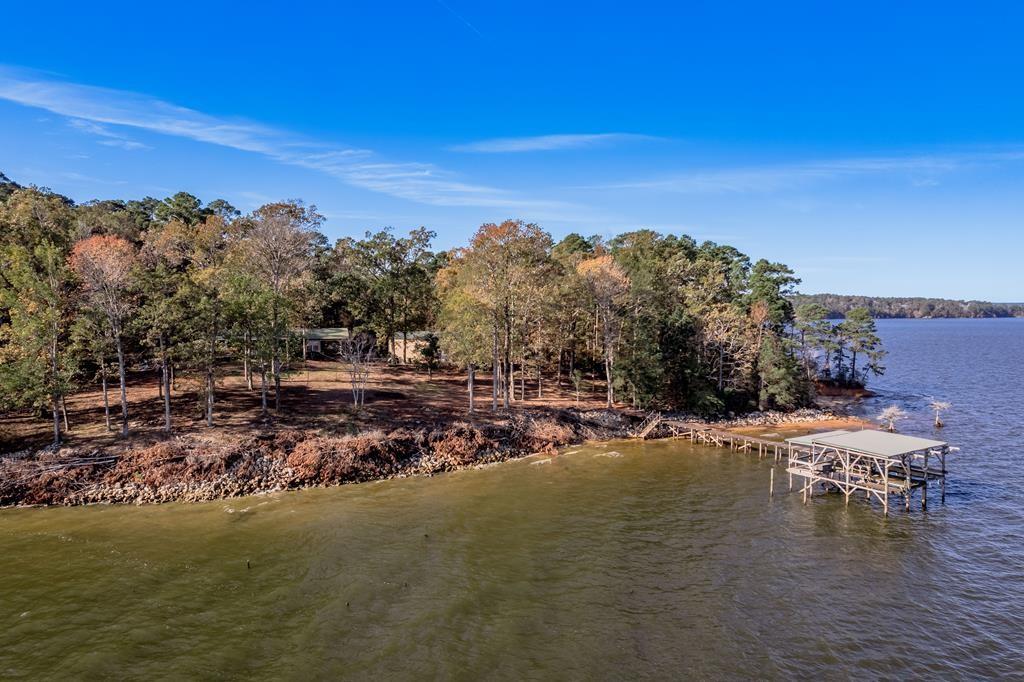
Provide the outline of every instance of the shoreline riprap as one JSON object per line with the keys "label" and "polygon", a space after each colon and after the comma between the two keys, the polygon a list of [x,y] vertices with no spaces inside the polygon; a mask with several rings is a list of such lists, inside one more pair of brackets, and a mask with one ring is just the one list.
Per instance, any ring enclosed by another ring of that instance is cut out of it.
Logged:
{"label": "shoreline riprap", "polygon": [[[0,506],[115,504],[140,504],[208,501],[256,494],[411,476],[425,476],[515,459],[587,441],[603,441],[626,438],[640,417],[617,410],[565,410],[513,412],[503,422],[477,425],[460,420],[430,428],[402,428],[344,436],[325,436],[290,430],[256,434],[233,445],[212,445],[190,436],[173,437],[146,447],[115,454],[101,451],[81,452],[72,448],[48,449],[0,459]],[[788,424],[835,418],[833,413],[820,410],[803,410],[792,413],[761,413],[714,422],[719,428]]]}

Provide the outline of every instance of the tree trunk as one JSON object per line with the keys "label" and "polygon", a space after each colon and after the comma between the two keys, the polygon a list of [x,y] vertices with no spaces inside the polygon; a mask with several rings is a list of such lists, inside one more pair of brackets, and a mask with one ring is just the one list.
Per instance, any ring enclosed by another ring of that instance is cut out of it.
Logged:
{"label": "tree trunk", "polygon": [[268,397],[267,378],[266,363],[262,361],[261,366],[261,413],[263,417],[266,417],[268,410]]}
{"label": "tree trunk", "polygon": [[65,432],[69,432],[70,428],[67,410],[66,405],[66,398],[63,394],[60,399],[60,404],[63,424]]}
{"label": "tree trunk", "polygon": [[61,427],[59,409],[59,396],[57,392],[54,392],[52,396],[52,410],[54,433],[53,445],[60,445],[62,441],[61,434]]}
{"label": "tree trunk", "polygon": [[505,327],[503,354],[503,364],[505,368],[503,375],[503,406],[507,411],[510,407],[510,390],[512,387],[512,381],[514,381],[513,370],[511,360],[511,321],[507,319]]}
{"label": "tree trunk", "polygon": [[253,381],[251,361],[250,359],[251,353],[251,334],[247,329],[244,335],[244,352],[243,356],[244,368],[244,372],[247,388],[249,391],[253,391]]}
{"label": "tree trunk", "polygon": [[281,363],[279,358],[275,357],[272,362],[272,368],[274,381],[275,399],[275,411],[280,412],[280,407],[281,390],[280,385],[280,367]]}
{"label": "tree trunk", "polygon": [[468,387],[469,411],[471,415],[474,411],[474,365],[470,362],[467,366],[467,383]]}
{"label": "tree trunk", "polygon": [[108,392],[108,386],[106,366],[104,360],[100,358],[101,380],[106,430],[109,432],[111,429],[111,422],[109,401]]}
{"label": "tree trunk", "polygon": [[606,351],[605,358],[605,368],[607,387],[607,407],[609,408],[613,407],[614,399],[614,390],[612,380],[612,362],[610,353]]}
{"label": "tree trunk", "polygon": [[207,389],[206,412],[206,422],[208,427],[213,427],[214,390],[215,386],[214,368],[214,364],[216,356],[216,332],[214,329],[210,339],[209,349],[210,353],[207,365]]}
{"label": "tree trunk", "polygon": [[498,395],[499,377],[498,354],[498,340],[497,321],[492,327],[492,411],[496,412],[498,408]]}
{"label": "tree trunk", "polygon": [[213,427],[213,422],[214,388],[214,384],[212,367],[208,367],[206,381],[206,423],[208,427]]}
{"label": "tree trunk", "polygon": [[170,394],[170,369],[166,349],[161,336],[162,371],[164,414],[164,428],[165,432],[170,433],[172,428]]}
{"label": "tree trunk", "polygon": [[54,432],[54,445],[60,445],[62,440],[61,437],[61,428],[59,410],[60,395],[59,384],[59,371],[57,359],[58,348],[57,331],[54,329],[50,341],[49,353],[52,377],[52,390],[51,397]]}
{"label": "tree trunk", "polygon": [[122,416],[122,436],[127,437],[129,433],[128,416],[128,408],[126,386],[126,374],[124,357],[122,341],[120,332],[118,329],[115,333],[116,348],[118,358]]}
{"label": "tree trunk", "polygon": [[724,390],[724,349],[719,345],[718,370],[718,382],[717,380],[718,391],[721,392]]}
{"label": "tree trunk", "polygon": [[525,359],[524,358],[520,371],[520,399],[525,402],[526,398],[526,387],[525,383],[527,371]]}
{"label": "tree trunk", "polygon": [[275,411],[280,411],[280,357],[278,323],[277,301],[275,297],[272,313],[272,321],[273,347],[271,366],[271,370],[273,374],[275,389]]}

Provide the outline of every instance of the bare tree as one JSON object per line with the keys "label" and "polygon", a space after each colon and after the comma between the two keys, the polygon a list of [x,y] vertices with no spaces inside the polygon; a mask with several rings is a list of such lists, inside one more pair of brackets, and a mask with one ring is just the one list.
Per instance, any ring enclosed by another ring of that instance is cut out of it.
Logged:
{"label": "bare tree", "polygon": [[929,404],[929,408],[934,411],[934,423],[935,427],[940,428],[945,425],[941,419],[941,413],[949,409],[953,406],[950,402],[942,401],[933,398]]}
{"label": "bare tree", "polygon": [[878,421],[886,425],[886,429],[890,432],[896,432],[896,422],[906,418],[907,414],[904,410],[896,405],[891,405],[883,410],[877,417]]}
{"label": "bare tree", "polygon": [[365,394],[369,376],[371,364],[374,358],[375,343],[371,335],[364,333],[359,333],[341,344],[341,359],[346,362],[350,378],[354,406],[358,411],[365,403]]}

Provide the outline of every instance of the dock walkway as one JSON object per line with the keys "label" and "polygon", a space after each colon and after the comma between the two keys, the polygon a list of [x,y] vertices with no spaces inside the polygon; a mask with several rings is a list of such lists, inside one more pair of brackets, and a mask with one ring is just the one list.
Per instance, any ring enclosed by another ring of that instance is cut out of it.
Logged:
{"label": "dock walkway", "polygon": [[[921,490],[921,507],[926,508],[929,481],[938,481],[942,502],[945,497],[946,459],[949,452],[957,450],[944,442],[871,430],[859,431],[832,431],[788,439],[784,442],[740,434],[716,428],[708,424],[675,419],[652,411],[632,433],[635,438],[646,439],[660,427],[666,427],[673,438],[683,438],[703,445],[728,448],[735,451],[752,453],[756,451],[759,458],[771,456],[776,463],[786,457],[790,491],[794,476],[803,478],[805,482],[801,489],[805,503],[817,486],[822,490],[843,492],[847,503],[854,492],[863,492],[867,498],[877,498],[888,515],[890,495],[902,495],[908,511],[913,491]],[[769,493],[774,494],[774,468]]]}

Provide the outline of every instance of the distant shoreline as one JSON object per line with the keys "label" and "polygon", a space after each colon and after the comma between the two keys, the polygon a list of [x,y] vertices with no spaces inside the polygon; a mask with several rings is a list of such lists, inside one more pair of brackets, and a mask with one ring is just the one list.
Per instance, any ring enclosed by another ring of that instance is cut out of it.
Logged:
{"label": "distant shoreline", "polygon": [[974,300],[962,300],[920,297],[878,297],[823,293],[819,294],[793,294],[790,299],[795,307],[807,304],[820,305],[826,309],[828,318],[841,320],[851,309],[866,307],[874,319],[1001,319],[1024,318],[1024,303],[998,303]]}

